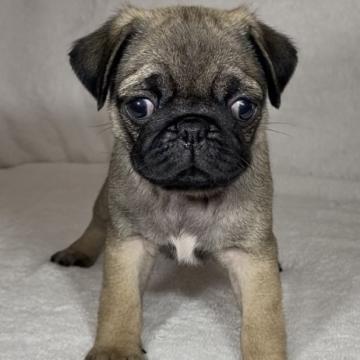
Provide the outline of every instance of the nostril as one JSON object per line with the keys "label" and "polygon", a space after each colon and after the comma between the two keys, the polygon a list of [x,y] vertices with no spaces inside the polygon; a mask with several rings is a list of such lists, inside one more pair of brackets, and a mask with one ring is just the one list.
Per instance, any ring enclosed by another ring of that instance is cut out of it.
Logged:
{"label": "nostril", "polygon": [[179,138],[186,144],[191,144],[192,142],[191,136],[190,135],[187,129],[182,129],[179,133]]}
{"label": "nostril", "polygon": [[206,137],[208,132],[204,127],[202,130],[201,128],[197,135],[198,137],[197,139],[199,142],[204,140]]}
{"label": "nostril", "polygon": [[167,131],[173,133],[177,133],[177,129],[176,125],[172,125],[166,129]]}
{"label": "nostril", "polygon": [[219,132],[219,128],[212,124],[209,126],[209,132],[212,133]]}

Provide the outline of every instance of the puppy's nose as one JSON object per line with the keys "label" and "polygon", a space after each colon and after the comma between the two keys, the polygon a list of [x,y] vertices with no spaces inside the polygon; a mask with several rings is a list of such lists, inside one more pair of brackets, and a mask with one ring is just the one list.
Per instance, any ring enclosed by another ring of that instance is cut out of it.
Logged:
{"label": "puppy's nose", "polygon": [[178,139],[182,141],[183,145],[186,147],[193,146],[199,144],[205,140],[208,134],[209,130],[209,125],[206,120],[199,118],[186,118],[176,123],[176,127],[178,135]]}

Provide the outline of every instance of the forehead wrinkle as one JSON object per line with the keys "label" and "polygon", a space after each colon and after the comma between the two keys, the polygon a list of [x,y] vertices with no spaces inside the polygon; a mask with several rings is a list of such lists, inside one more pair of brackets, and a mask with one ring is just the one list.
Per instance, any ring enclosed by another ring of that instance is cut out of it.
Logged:
{"label": "forehead wrinkle", "polygon": [[250,91],[256,96],[260,98],[260,97],[264,97],[264,92],[262,87],[258,81],[241,69],[237,67],[226,67],[221,73],[221,77],[233,76],[241,81],[242,85],[243,84],[245,89]]}
{"label": "forehead wrinkle", "polygon": [[142,84],[146,78],[148,78],[152,76],[153,75],[161,74],[161,70],[160,67],[148,64],[142,67],[134,73],[130,75],[120,82],[117,92],[120,96],[137,86]]}

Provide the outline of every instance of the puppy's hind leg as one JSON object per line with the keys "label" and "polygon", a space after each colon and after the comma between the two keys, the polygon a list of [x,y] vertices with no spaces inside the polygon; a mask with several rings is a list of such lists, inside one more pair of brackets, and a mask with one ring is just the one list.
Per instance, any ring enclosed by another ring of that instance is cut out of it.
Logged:
{"label": "puppy's hind leg", "polygon": [[53,255],[50,260],[53,262],[63,266],[70,266],[89,267],[93,265],[102,251],[104,245],[106,234],[106,229],[108,217],[107,198],[107,182],[106,180],[95,202],[93,210],[93,216],[90,223],[80,238],[64,250],[58,252]]}

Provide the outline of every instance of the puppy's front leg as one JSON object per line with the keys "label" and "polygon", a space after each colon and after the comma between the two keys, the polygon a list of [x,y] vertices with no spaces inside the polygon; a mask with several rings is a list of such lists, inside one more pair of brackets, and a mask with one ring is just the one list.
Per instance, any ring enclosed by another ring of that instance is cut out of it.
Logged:
{"label": "puppy's front leg", "polygon": [[118,239],[110,238],[107,242],[105,250],[104,280],[100,303],[97,334],[95,344],[93,348],[85,359],[88,360],[138,360],[143,359],[141,344],[142,313],[141,312],[142,292],[151,269],[154,262],[155,250],[152,245],[140,238],[134,238],[123,241]]}
{"label": "puppy's front leg", "polygon": [[221,261],[227,268],[229,272],[231,282],[235,293],[241,306],[242,312],[241,347],[243,360],[286,360],[286,339],[285,328],[282,310],[282,298],[279,269],[276,256],[264,256],[249,254],[237,249],[224,252],[221,256]]}

